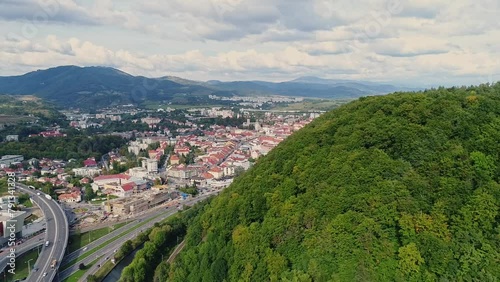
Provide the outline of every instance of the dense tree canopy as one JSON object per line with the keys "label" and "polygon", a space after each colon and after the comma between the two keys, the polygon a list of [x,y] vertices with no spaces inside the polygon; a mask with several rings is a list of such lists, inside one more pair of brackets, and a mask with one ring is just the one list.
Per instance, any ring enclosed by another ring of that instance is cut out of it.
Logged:
{"label": "dense tree canopy", "polygon": [[170,265],[168,281],[439,281],[496,281],[500,276],[500,184],[500,84],[447,89],[443,88],[417,93],[397,93],[385,96],[363,98],[325,114],[283,142],[246,173],[239,177],[189,225],[184,252]]}
{"label": "dense tree canopy", "polygon": [[66,160],[73,159],[84,159],[92,156],[98,158],[114,149],[125,145],[127,141],[119,136],[93,136],[89,137],[81,135],[75,135],[77,136],[43,138],[38,136],[29,138],[25,141],[21,142],[11,142],[0,145],[0,155],[15,154],[23,155],[25,159],[34,158],[41,158],[45,157],[55,159],[62,159]]}

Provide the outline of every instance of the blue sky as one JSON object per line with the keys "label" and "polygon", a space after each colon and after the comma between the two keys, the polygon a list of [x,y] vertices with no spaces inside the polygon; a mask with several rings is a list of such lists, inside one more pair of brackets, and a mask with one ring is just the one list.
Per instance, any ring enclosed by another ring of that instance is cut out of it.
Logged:
{"label": "blue sky", "polygon": [[302,76],[380,81],[422,86],[476,84],[500,80],[500,21],[496,20],[500,12],[500,0],[358,0],[169,0],[146,0],[142,1],[122,0],[0,0],[0,75],[13,75],[60,65],[101,66],[115,67],[132,74],[153,77],[172,75],[195,80],[256,80],[283,81]]}

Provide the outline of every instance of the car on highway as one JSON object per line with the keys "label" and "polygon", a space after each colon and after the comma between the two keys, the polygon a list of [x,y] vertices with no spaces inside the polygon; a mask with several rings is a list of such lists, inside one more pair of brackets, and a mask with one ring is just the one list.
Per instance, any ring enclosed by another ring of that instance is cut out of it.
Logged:
{"label": "car on highway", "polygon": [[47,272],[44,272],[42,276],[44,277],[47,276]]}
{"label": "car on highway", "polygon": [[39,192],[37,192],[37,195],[40,196],[42,194]]}

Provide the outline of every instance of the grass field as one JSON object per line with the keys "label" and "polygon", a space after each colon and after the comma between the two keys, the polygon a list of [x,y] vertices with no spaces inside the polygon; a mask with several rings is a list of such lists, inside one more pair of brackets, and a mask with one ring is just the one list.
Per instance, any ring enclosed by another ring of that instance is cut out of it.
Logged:
{"label": "grass field", "polygon": [[6,276],[7,280],[2,279],[5,277],[1,277],[0,280],[1,282],[5,281],[7,282],[14,281],[18,279],[22,279],[27,277],[29,273],[28,268],[28,261],[30,262],[30,266],[32,269],[38,257],[38,249],[34,249],[16,258],[16,265],[15,274],[13,275],[9,273],[8,272]]}
{"label": "grass field", "polygon": [[271,110],[294,111],[328,111],[354,100],[355,99],[343,99],[333,100],[317,99],[319,100],[313,99],[309,99],[299,103],[292,103],[286,106],[282,106],[274,108]]}
{"label": "grass field", "polygon": [[[154,217],[150,218],[131,228],[123,232],[117,236],[112,238],[108,240],[96,247],[91,250],[88,251],[82,255],[64,265],[65,266],[60,269],[64,270],[84,259],[105,247],[111,243],[112,242],[118,240],[122,237],[138,229],[143,226],[147,223],[160,216],[161,216],[161,214]],[[121,223],[119,224],[123,224],[125,223]],[[101,237],[103,236],[102,234]]]}
{"label": "grass field", "polygon": [[37,219],[38,219],[38,216],[37,216],[33,214],[29,215],[29,216],[25,218],[24,224],[26,224],[31,223]]}
{"label": "grass field", "polygon": [[112,271],[115,266],[112,262],[108,260],[98,269],[94,275],[97,279],[98,281],[103,279]]}
{"label": "grass field", "polygon": [[112,226],[99,229],[79,234],[74,234],[69,237],[69,241],[70,241],[68,248],[68,252],[70,253],[84,246],[97,239],[98,239],[112,231],[125,225],[126,223],[127,222],[123,222]]}
{"label": "grass field", "polygon": [[62,281],[65,282],[76,282],[84,275],[86,271],[92,267],[100,258],[99,258],[95,260],[88,265],[87,264],[83,270],[79,270],[67,278]]}
{"label": "grass field", "polygon": [[[31,122],[35,120],[35,118],[27,116],[9,115],[2,115],[0,114],[0,124],[15,124],[25,122]],[[1,112],[1,106],[0,108],[0,112]]]}
{"label": "grass field", "polygon": [[24,201],[19,203],[21,205],[23,205],[28,208],[33,207],[33,206],[32,202],[28,199]]}

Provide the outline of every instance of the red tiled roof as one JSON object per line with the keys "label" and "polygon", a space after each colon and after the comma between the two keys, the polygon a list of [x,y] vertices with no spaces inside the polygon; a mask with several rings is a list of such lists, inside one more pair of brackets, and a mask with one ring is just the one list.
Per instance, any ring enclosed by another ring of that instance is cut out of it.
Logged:
{"label": "red tiled roof", "polygon": [[219,173],[222,172],[222,169],[218,167],[215,167],[211,169],[210,172],[215,172]]}
{"label": "red tiled roof", "polygon": [[113,175],[102,175],[95,178],[94,177],[94,181],[98,181],[103,180],[112,179],[116,178],[125,179],[127,180],[131,178],[130,177],[129,175],[121,174],[115,174]]}
{"label": "red tiled roof", "polygon": [[211,179],[215,177],[211,174],[207,172],[204,173],[200,176],[206,179]]}
{"label": "red tiled roof", "polygon": [[124,191],[130,191],[136,187],[134,186],[136,186],[134,182],[130,182],[130,183],[125,184],[121,186]]}
{"label": "red tiled roof", "polygon": [[88,167],[93,166],[97,166],[97,163],[94,158],[90,158],[88,159],[83,162],[84,166]]}

